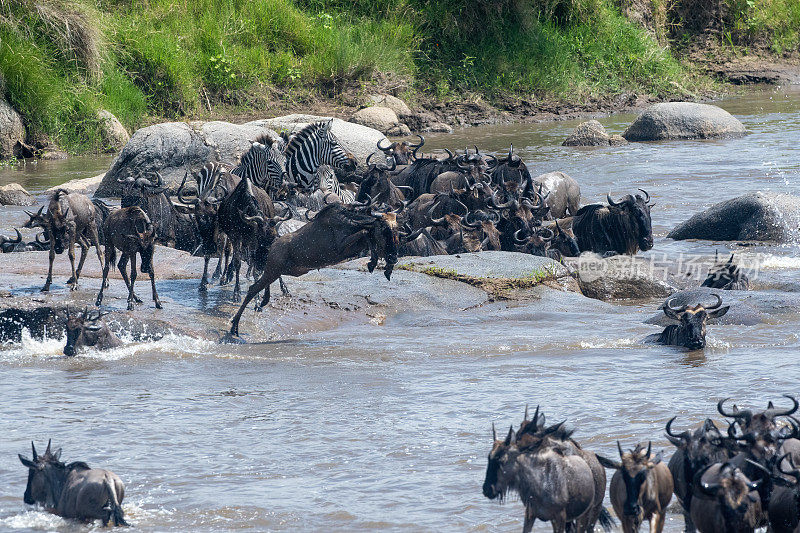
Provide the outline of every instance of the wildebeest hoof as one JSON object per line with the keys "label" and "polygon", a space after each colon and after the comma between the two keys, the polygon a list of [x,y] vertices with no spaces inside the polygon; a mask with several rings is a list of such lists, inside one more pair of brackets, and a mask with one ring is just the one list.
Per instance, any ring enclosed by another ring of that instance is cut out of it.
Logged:
{"label": "wildebeest hoof", "polygon": [[49,292],[50,288],[49,285],[47,285],[41,289],[40,292]]}
{"label": "wildebeest hoof", "polygon": [[163,307],[161,303],[160,302],[156,302],[155,305],[156,309],[162,309]]}
{"label": "wildebeest hoof", "polygon": [[134,306],[133,302],[129,301],[127,306],[127,310],[130,311],[134,310]]}
{"label": "wildebeest hoof", "polygon": [[70,277],[66,282],[66,284],[71,284],[75,283],[75,279],[74,277]]}
{"label": "wildebeest hoof", "polygon": [[100,307],[101,303],[101,299],[97,299],[95,303],[96,308],[97,307]]}
{"label": "wildebeest hoof", "polygon": [[205,285],[200,285],[198,291],[203,293],[207,292],[207,286]]}
{"label": "wildebeest hoof", "polygon": [[73,291],[77,290],[78,289],[78,285],[77,283],[73,283],[70,287],[70,290]]}
{"label": "wildebeest hoof", "polygon": [[227,333],[222,337],[220,338],[219,343],[222,344],[244,344],[245,342],[238,335],[238,327],[235,333],[232,331]]}
{"label": "wildebeest hoof", "polygon": [[139,297],[134,294],[133,299],[134,302],[139,304],[143,302],[142,301]]}

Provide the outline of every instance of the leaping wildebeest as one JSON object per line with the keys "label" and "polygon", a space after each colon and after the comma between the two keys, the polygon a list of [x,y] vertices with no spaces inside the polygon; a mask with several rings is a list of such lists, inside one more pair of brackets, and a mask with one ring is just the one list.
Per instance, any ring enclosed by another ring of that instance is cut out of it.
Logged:
{"label": "leaping wildebeest", "polygon": [[639,250],[646,251],[653,247],[653,240],[650,210],[654,204],[649,204],[650,195],[640,188],[644,195],[626,195],[620,202],[614,202],[609,194],[607,195],[608,205],[594,204],[581,207],[574,216],[572,228],[581,251],[591,251],[603,255],[629,254],[634,256]]}
{"label": "leaping wildebeest", "polygon": [[[101,305],[111,264],[115,262],[117,248],[121,251],[120,261],[117,265],[129,291],[127,310],[134,310],[134,304],[143,302],[134,294],[134,284],[137,276],[136,263],[136,253],[140,255],[141,260],[140,269],[142,273],[149,273],[152,289],[152,296],[157,310],[162,308],[156,289],[153,261],[155,235],[154,226],[145,212],[137,206],[132,206],[119,209],[108,216],[104,225],[104,234],[106,258],[103,270],[103,279],[96,303],[97,307]],[[131,264],[131,272],[129,280],[126,270],[128,259]]]}
{"label": "leaping wildebeest", "polygon": [[651,454],[651,442],[646,448],[640,444],[625,454],[619,442],[616,442],[621,461],[616,461],[597,455],[602,466],[616,470],[612,478],[609,490],[610,500],[615,511],[622,524],[624,533],[632,533],[638,531],[640,524],[645,520],[649,520],[651,533],[662,533],[666,512],[673,493],[673,478],[668,468],[661,460],[660,453],[654,457]]}
{"label": "leaping wildebeest", "polygon": [[693,350],[703,349],[706,344],[706,324],[707,320],[721,317],[728,312],[729,306],[721,307],[722,299],[718,294],[711,294],[717,299],[717,303],[707,306],[702,304],[673,307],[673,299],[668,300],[663,306],[663,310],[666,316],[680,323],[666,326],[662,333],[648,336],[644,341],[684,347]]}
{"label": "leaping wildebeest", "polygon": [[[57,189],[51,197],[46,214],[42,215],[43,206],[36,214],[26,212],[31,219],[23,227],[42,227],[49,239],[50,245],[48,274],[45,284],[41,290],[45,292],[49,291],[52,281],[52,271],[55,257],[67,248],[72,270],[72,276],[66,283],[71,285],[71,290],[77,289],[79,277],[84,264],[89,247],[95,245],[99,262],[103,265],[103,259],[96,222],[96,207],[87,196],[64,189]],[[76,243],[81,247],[81,254],[77,270],[75,266],[75,256],[74,249]]]}
{"label": "leaping wildebeest", "polygon": [[63,351],[66,356],[74,356],[79,349],[87,347],[104,350],[122,346],[122,341],[109,328],[102,317],[108,313],[102,313],[98,310],[91,311],[86,308],[80,313],[73,313],[67,307],[67,314],[66,331],[67,341]]}
{"label": "leaping wildebeest", "polygon": [[100,519],[105,525],[111,520],[115,526],[127,525],[121,505],[125,494],[124,486],[120,478],[110,470],[91,468],[84,462],[74,462],[67,464],[60,461],[61,449],[51,452],[51,442],[49,441],[44,455],[39,456],[32,441],[32,459],[27,459],[20,454],[19,459],[28,469],[28,480],[23,499],[26,504],[32,505],[39,504],[55,514],[64,518],[88,521]]}
{"label": "leaping wildebeest", "polygon": [[268,303],[270,296],[269,286],[282,275],[300,276],[314,269],[322,268],[354,257],[369,248],[371,256],[368,266],[370,273],[374,270],[380,257],[384,257],[386,261],[384,273],[388,280],[397,261],[398,239],[396,213],[378,211],[373,201],[366,204],[345,204],[335,203],[327,205],[308,223],[296,231],[283,235],[272,242],[263,265],[263,274],[249,289],[240,307],[232,320],[230,334],[238,336],[239,321],[248,304],[260,291],[264,290],[264,296],[257,310]]}

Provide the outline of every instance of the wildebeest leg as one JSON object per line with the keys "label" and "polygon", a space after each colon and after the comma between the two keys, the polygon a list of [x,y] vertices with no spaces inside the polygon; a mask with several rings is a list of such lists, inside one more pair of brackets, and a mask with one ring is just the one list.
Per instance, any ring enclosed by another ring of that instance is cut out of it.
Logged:
{"label": "wildebeest leg", "polygon": [[265,301],[261,301],[264,306],[269,297],[268,287],[278,278],[278,273],[274,273],[267,267],[263,274],[255,283],[251,285],[241,305],[237,312],[233,317],[230,332],[231,335],[238,336],[239,332],[238,327],[241,316],[249,303],[256,296],[263,290],[268,289],[265,293]]}
{"label": "wildebeest leg", "polygon": [[[290,296],[290,293],[282,277],[279,277],[279,282],[282,293],[286,296]],[[264,296],[268,299],[268,294]],[[264,305],[266,304],[262,304],[262,306]]]}
{"label": "wildebeest leg", "polygon": [[72,285],[70,290],[77,290],[77,280],[75,264],[75,251],[74,249],[75,241],[71,240],[69,244],[68,252],[68,256],[70,260],[72,273],[72,277],[66,282],[69,284],[71,283]]}
{"label": "wildebeest leg", "polygon": [[200,292],[206,292],[208,283],[208,267],[211,256],[207,254],[204,258],[204,268],[203,273],[200,284],[199,289]]}
{"label": "wildebeest leg", "polygon": [[106,246],[106,252],[105,263],[103,267],[103,275],[102,279],[101,288],[96,301],[96,306],[100,306],[102,302],[104,290],[107,286],[107,280],[111,264],[115,261],[115,251],[113,246]]}
{"label": "wildebeest leg", "polygon": [[662,533],[664,527],[665,515],[664,511],[656,511],[650,519],[650,533]]}
{"label": "wildebeest leg", "polygon": [[234,252],[233,265],[235,277],[235,284],[233,294],[233,301],[237,302],[241,301],[240,282],[240,275],[241,261],[236,252]]}
{"label": "wildebeest leg", "polygon": [[526,505],[525,510],[523,530],[523,533],[530,533],[533,527],[535,520],[532,507]]}
{"label": "wildebeest leg", "polygon": [[689,510],[689,504],[685,505],[682,505],[682,512],[684,519],[684,533],[695,533],[696,529],[691,518]]}
{"label": "wildebeest leg", "polygon": [[41,292],[45,292],[49,291],[52,280],[52,272],[54,259],[56,255],[54,246],[53,242],[53,238],[51,238],[51,245],[49,255],[49,265],[48,272],[45,284],[41,290]]}
{"label": "wildebeest leg", "polygon": [[[129,291],[132,292],[132,287],[127,271],[128,256],[126,253],[122,253],[120,260],[117,266]],[[134,299],[137,303],[141,303],[141,301],[134,293]]]}
{"label": "wildebeest leg", "polygon": [[211,281],[213,282],[219,279],[221,275],[222,271],[223,253],[220,251],[218,258],[217,264],[213,274],[212,273]]}
{"label": "wildebeest leg", "polygon": [[[162,304],[161,304],[157,294],[154,273],[154,268],[153,261],[151,255],[149,263],[150,265],[149,273],[152,289],[152,295],[155,305],[156,309],[162,309]],[[144,259],[141,260],[144,262]]]}
{"label": "wildebeest leg", "polygon": [[136,297],[134,293],[134,286],[137,275],[136,262],[136,255],[134,252],[130,257],[131,268],[130,279],[129,295],[128,300],[128,306],[127,308],[129,311],[134,309],[134,301],[140,304],[141,300]]}
{"label": "wildebeest leg", "polygon": [[[86,257],[88,253],[88,244],[82,239],[79,243],[81,250],[81,254],[78,266],[76,270],[75,277],[75,283],[77,286],[77,280],[79,279]],[[101,263],[102,266],[102,260]]]}

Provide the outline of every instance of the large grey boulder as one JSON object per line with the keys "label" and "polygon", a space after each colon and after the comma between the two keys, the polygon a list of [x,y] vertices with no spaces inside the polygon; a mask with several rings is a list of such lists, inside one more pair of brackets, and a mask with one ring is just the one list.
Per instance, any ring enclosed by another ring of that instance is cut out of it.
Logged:
{"label": "large grey boulder", "polygon": [[624,255],[604,258],[592,253],[584,253],[578,258],[565,259],[566,263],[575,268],[580,288],[583,294],[588,297],[605,301],[637,299],[647,299],[657,297],[664,297],[673,293],[675,289],[666,281],[664,273],[652,262],[644,258]]}
{"label": "large grey boulder", "polygon": [[104,146],[107,151],[113,152],[121,149],[130,140],[130,136],[128,132],[115,115],[106,110],[99,110],[98,115],[101,122],[101,132]]}
{"label": "large grey boulder", "polygon": [[697,239],[723,241],[744,240],[785,242],[795,240],[800,232],[800,197],[790,195],[759,191],[718,203],[704,211],[693,216],[687,221],[674,228],[666,237],[677,240]]}
{"label": "large grey boulder", "polygon": [[390,109],[401,119],[412,114],[412,111],[406,103],[397,97],[390,95],[369,95],[367,99],[368,104],[372,106],[381,106]]}
{"label": "large grey boulder", "polygon": [[137,130],[111,165],[95,195],[101,197],[118,195],[122,189],[116,179],[123,179],[130,175],[144,174],[159,171],[170,188],[177,189],[187,169],[196,170],[207,162],[220,161],[232,164],[236,164],[243,153],[251,147],[251,142],[260,136],[266,135],[272,139],[277,138],[277,133],[265,126],[253,123],[238,125],[220,121],[211,122],[177,122],[157,124]]}
{"label": "large grey boulder", "polygon": [[[367,157],[376,150],[376,145],[379,141],[387,139],[384,134],[372,128],[339,119],[333,117],[332,131],[347,151],[351,153],[360,161],[365,161]],[[330,120],[330,117],[301,114],[294,114],[270,119],[263,119],[248,123],[248,125],[257,125],[277,131],[285,130],[289,133],[293,133],[314,122]]]}
{"label": "large grey boulder", "polygon": [[21,117],[17,111],[13,109],[8,102],[0,97],[0,159],[19,156],[16,152],[17,147],[17,143],[24,144],[26,133]]}
{"label": "large grey boulder", "polygon": [[562,144],[562,146],[615,146],[627,144],[627,141],[619,135],[609,135],[602,124],[596,120],[589,120],[578,125]]}
{"label": "large grey boulder", "polygon": [[746,129],[742,123],[725,110],[713,105],[688,102],[671,102],[654,104],[639,115],[622,135],[627,141],[652,141],[678,139],[700,139],[724,137],[738,137],[746,134]]}
{"label": "large grey boulder", "polygon": [[0,187],[0,205],[9,206],[7,205],[18,206],[31,206],[36,204],[36,201],[34,197],[20,185],[16,183],[12,183]]}
{"label": "large grey boulder", "polygon": [[385,134],[394,134],[399,131],[401,126],[397,114],[391,109],[387,107],[377,106],[373,106],[358,110],[351,118],[351,122],[375,129]]}

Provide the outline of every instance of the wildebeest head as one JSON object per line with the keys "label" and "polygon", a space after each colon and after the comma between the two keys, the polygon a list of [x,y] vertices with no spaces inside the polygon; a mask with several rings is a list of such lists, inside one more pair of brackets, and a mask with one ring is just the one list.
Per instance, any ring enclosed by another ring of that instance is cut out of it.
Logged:
{"label": "wildebeest head", "polygon": [[4,253],[10,252],[15,250],[22,242],[22,238],[21,234],[18,229],[15,228],[16,235],[16,239],[10,239],[4,236],[5,235],[0,235],[0,250]]}
{"label": "wildebeest head", "polygon": [[734,263],[734,254],[731,254],[727,262],[719,262],[718,255],[715,251],[715,263],[709,270],[707,277],[700,286],[726,290],[746,290],[749,286],[749,279],[740,269],[738,264]]}
{"label": "wildebeest head", "polygon": [[70,240],[69,234],[70,230],[74,230],[74,217],[71,212],[69,205],[65,198],[62,204],[62,199],[67,193],[63,190],[58,190],[51,199],[46,216],[48,232],[56,253],[60,255],[69,244]]}
{"label": "wildebeest head", "polygon": [[25,213],[29,216],[29,220],[22,226],[25,228],[32,228],[39,227],[46,230],[48,229],[48,225],[46,217],[43,214],[44,206],[41,206],[37,213],[33,213],[26,210]]}
{"label": "wildebeest head", "polygon": [[31,442],[32,452],[32,459],[30,460],[18,454],[21,463],[28,468],[28,479],[23,499],[27,505],[41,504],[48,508],[55,508],[57,504],[54,494],[59,493],[58,489],[63,482],[62,478],[65,467],[64,463],[60,462],[61,448],[51,453],[51,441],[48,441],[47,449],[43,455],[38,455],[33,442]]}
{"label": "wildebeest head", "polygon": [[488,456],[488,461],[485,479],[482,490],[485,497],[502,501],[509,490],[513,488],[517,472],[517,464],[516,459],[519,454],[517,447],[512,442],[514,435],[513,426],[511,426],[507,435],[504,440],[498,440],[493,423],[492,427],[493,439],[493,446]]}
{"label": "wildebeest head", "polygon": [[283,215],[279,215],[266,219],[260,215],[244,218],[255,222],[257,228],[255,234],[257,238],[257,244],[253,253],[253,258],[254,264],[258,270],[263,270],[270,248],[272,244],[278,236],[278,231],[280,224],[292,218],[292,212],[287,206]]}
{"label": "wildebeest head", "polygon": [[408,164],[414,159],[416,159],[416,152],[424,145],[425,141],[423,136],[417,134],[420,140],[418,144],[412,144],[407,141],[389,143],[389,146],[382,146],[384,139],[377,141],[377,148],[383,152],[388,158],[392,158],[397,165],[404,165]]}
{"label": "wildebeest head", "polygon": [[777,428],[776,418],[782,416],[788,416],[793,415],[797,411],[800,404],[794,396],[788,394],[783,396],[792,402],[792,406],[788,408],[782,409],[775,408],[773,402],[769,400],[767,409],[763,411],[757,412],[747,409],[739,409],[735,404],[730,411],[725,411],[724,404],[729,398],[724,399],[719,401],[717,405],[718,411],[723,416],[736,419],[744,432],[756,432],[771,431]]}
{"label": "wildebeest head", "polygon": [[513,240],[518,251],[544,257],[547,255],[547,251],[550,246],[551,241],[554,237],[553,231],[548,228],[537,226],[530,229],[524,228],[516,231],[513,235]]}
{"label": "wildebeest head", "polygon": [[177,191],[177,196],[181,204],[172,203],[179,212],[190,215],[200,237],[200,249],[204,255],[211,255],[217,252],[218,222],[217,215],[220,203],[226,196],[225,186],[217,182],[217,176],[213,176],[203,181],[204,174],[207,174],[211,164],[207,164],[195,178],[198,183],[198,196],[194,198],[188,197],[183,193],[188,173],[188,169]]}
{"label": "wildebeest head", "polygon": [[657,454],[655,457],[651,456],[651,443],[648,443],[646,450],[641,443],[627,453],[624,453],[618,440],[617,445],[621,461],[619,462],[607,459],[598,455],[598,459],[603,466],[615,469],[619,471],[623,479],[626,493],[623,509],[624,515],[635,517],[640,515],[642,500],[645,496],[653,502],[656,498],[656,491],[654,477],[651,473],[652,469],[661,462],[661,453]]}
{"label": "wildebeest head", "polygon": [[460,222],[463,229],[463,243],[464,247],[467,252],[477,252],[483,250],[501,250],[500,233],[495,225],[500,221],[500,215],[494,211],[480,211],[470,211]]}
{"label": "wildebeest head", "polygon": [[621,213],[623,212],[627,214],[635,224],[636,236],[639,248],[643,251],[650,250],[653,246],[653,240],[650,210],[655,204],[649,204],[650,196],[645,190],[639,189],[645,196],[638,195],[627,195],[619,202],[614,202],[609,194],[607,198],[609,205],[609,209],[613,212]]}
{"label": "wildebeest head", "polygon": [[78,313],[73,313],[67,307],[67,319],[66,328],[67,342],[63,350],[65,356],[74,356],[78,347],[94,347],[104,342],[107,334],[107,326],[101,318],[109,313],[102,313],[97,310],[89,311],[87,307]]}
{"label": "wildebeest head", "polygon": [[507,155],[498,159],[488,163],[488,170],[491,176],[492,183],[506,187],[510,183],[522,184],[527,182],[529,185],[533,181],[529,171],[520,157],[513,153],[513,145],[511,145]]}
{"label": "wildebeest head", "polygon": [[409,187],[399,187],[391,183],[389,173],[396,169],[397,164],[393,159],[391,164],[373,163],[369,163],[374,154],[370,154],[367,158],[367,170],[360,184],[358,192],[356,196],[356,201],[362,203],[371,201],[373,199],[380,203],[384,203],[396,208],[405,201],[404,192],[400,189],[405,189],[413,193],[413,189]]}
{"label": "wildebeest head", "polygon": [[673,298],[666,302],[663,309],[666,316],[679,322],[677,344],[681,345],[693,350],[705,348],[706,320],[721,317],[727,313],[729,306],[721,307],[722,300],[718,295],[712,294],[718,300],[713,306],[706,306],[699,304],[694,306],[672,307]]}
{"label": "wildebeest head", "polygon": [[[756,492],[762,480],[752,481],[738,468],[728,461],[721,465],[717,464],[711,465],[697,476],[700,481],[698,485],[699,491],[719,501],[726,508],[722,515],[732,518],[737,514],[741,515],[745,513],[749,506],[759,501],[759,496]],[[711,470],[717,470],[712,475]],[[710,477],[714,479],[703,479]]]}
{"label": "wildebeest head", "polygon": [[709,464],[723,460],[727,457],[725,445],[726,439],[711,419],[706,419],[703,425],[693,432],[686,430],[680,433],[673,433],[671,426],[677,417],[673,417],[666,423],[666,436],[669,441],[684,453],[689,462],[691,472],[697,472]]}
{"label": "wildebeest head", "polygon": [[563,257],[577,257],[581,254],[576,240],[572,234],[561,228],[557,220],[556,219],[555,226],[556,230],[549,247],[552,249],[558,250]]}

